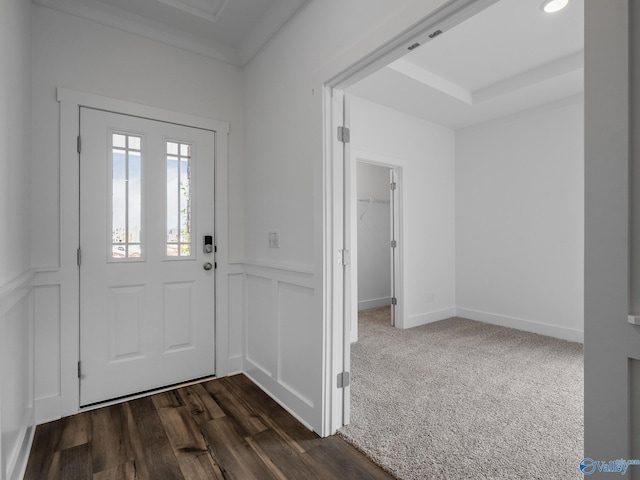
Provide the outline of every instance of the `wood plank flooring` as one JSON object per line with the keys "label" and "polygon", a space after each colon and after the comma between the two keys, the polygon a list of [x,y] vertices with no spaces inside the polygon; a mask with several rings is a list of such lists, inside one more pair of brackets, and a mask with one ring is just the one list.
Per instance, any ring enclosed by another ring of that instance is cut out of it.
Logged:
{"label": "wood plank flooring", "polygon": [[393,479],[341,438],[335,436],[322,439],[306,428],[242,374],[209,381],[87,412],[38,426],[29,459],[25,480],[86,480],[135,480],[204,479],[222,480],[309,479]]}

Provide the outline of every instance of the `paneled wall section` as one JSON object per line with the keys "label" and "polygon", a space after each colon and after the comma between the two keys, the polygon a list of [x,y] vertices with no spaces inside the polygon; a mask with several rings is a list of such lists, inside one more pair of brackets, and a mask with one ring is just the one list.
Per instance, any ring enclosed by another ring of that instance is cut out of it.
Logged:
{"label": "paneled wall section", "polygon": [[34,410],[33,405],[34,383],[33,304],[32,273],[28,271],[16,280],[0,288],[0,428],[1,432],[0,443],[0,480],[11,480],[20,478],[26,464],[34,428]]}
{"label": "paneled wall section", "polygon": [[[245,328],[243,343],[245,353],[244,372],[275,398],[280,400],[288,410],[311,428],[317,428],[320,420],[318,413],[320,409],[313,399],[319,398],[320,386],[318,371],[321,366],[314,362],[321,354],[316,340],[321,333],[321,326],[314,323],[312,314],[315,296],[313,272],[292,268],[246,263],[244,267],[244,299],[246,311]],[[312,424],[309,419],[315,419]]]}

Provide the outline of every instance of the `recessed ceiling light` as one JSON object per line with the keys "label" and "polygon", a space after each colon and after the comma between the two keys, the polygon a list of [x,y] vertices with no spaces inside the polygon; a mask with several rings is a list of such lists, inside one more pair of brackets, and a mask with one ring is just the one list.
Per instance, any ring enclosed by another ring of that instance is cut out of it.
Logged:
{"label": "recessed ceiling light", "polygon": [[569,0],[545,0],[541,6],[542,10],[547,13],[553,13],[558,11],[564,8],[568,5]]}

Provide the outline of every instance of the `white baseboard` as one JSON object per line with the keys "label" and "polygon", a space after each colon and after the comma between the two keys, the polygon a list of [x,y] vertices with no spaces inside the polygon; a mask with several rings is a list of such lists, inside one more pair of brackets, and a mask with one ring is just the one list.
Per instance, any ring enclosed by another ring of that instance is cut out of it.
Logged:
{"label": "white baseboard", "polygon": [[391,305],[391,297],[383,297],[379,298],[367,300],[363,300],[358,302],[358,309],[359,311]]}
{"label": "white baseboard", "polygon": [[12,463],[13,466],[7,471],[7,480],[19,480],[23,479],[26,472],[27,465],[34,438],[35,430],[35,425],[31,425],[27,429],[24,435],[19,451],[17,452],[17,456]]}
{"label": "white baseboard", "polygon": [[35,405],[35,419],[36,425],[38,425],[62,418],[61,417],[61,409],[60,405],[61,399],[60,395],[46,397],[35,399],[34,403]]}
{"label": "white baseboard", "polygon": [[442,310],[409,316],[403,326],[405,329],[427,324],[442,320],[456,316],[456,307],[451,307]]}
{"label": "white baseboard", "polygon": [[584,332],[580,330],[568,328],[550,324],[484,312],[471,309],[461,308],[456,308],[456,316],[482,322],[516,329],[556,338],[580,343],[584,343]]}
{"label": "white baseboard", "polygon": [[243,359],[242,355],[238,355],[240,356],[229,357],[227,365],[228,369],[228,376],[234,375],[243,372]]}

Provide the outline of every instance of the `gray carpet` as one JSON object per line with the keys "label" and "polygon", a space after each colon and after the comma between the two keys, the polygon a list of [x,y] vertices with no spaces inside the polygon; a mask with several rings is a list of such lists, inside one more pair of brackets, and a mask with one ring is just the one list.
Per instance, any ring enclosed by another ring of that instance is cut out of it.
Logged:
{"label": "gray carpet", "polygon": [[459,318],[454,318],[407,330],[398,330],[389,326],[388,307],[361,313],[359,327],[359,341],[352,346],[351,425],[342,428],[338,433],[399,479],[582,479],[578,466],[583,452],[583,345]]}

